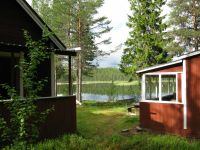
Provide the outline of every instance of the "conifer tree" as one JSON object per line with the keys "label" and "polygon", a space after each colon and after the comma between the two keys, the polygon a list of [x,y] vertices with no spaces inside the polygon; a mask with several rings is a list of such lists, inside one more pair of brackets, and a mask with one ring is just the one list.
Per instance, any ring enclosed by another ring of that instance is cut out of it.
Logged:
{"label": "conifer tree", "polygon": [[165,0],[129,0],[131,7],[132,15],[129,16],[129,20],[128,24],[127,24],[131,31],[129,32],[129,36],[130,36],[125,43],[126,47],[124,50],[120,66],[121,71],[128,74],[135,74],[136,70],[140,69],[157,64],[163,63],[167,61],[168,60],[167,56],[167,52],[163,49],[165,41],[163,36],[164,34],[163,32],[166,28],[166,24],[162,23],[164,18],[161,14],[161,7],[165,4]]}
{"label": "conifer tree", "polygon": [[109,44],[111,39],[104,39],[98,43],[96,43],[95,39],[101,37],[105,33],[109,32],[112,29],[109,27],[110,21],[105,16],[99,17],[94,17],[98,13],[97,9],[103,5],[104,0],[33,0],[32,3],[35,9],[50,26],[53,30],[65,43],[68,48],[75,47],[81,47],[81,51],[78,55],[76,60],[77,76],[77,99],[81,101],[81,92],[82,78],[82,74],[89,74],[91,69],[95,67],[92,62],[97,57],[103,53],[98,47],[99,44]]}
{"label": "conifer tree", "polygon": [[168,43],[167,49],[174,55],[180,55],[184,52],[192,51],[195,50],[195,51],[199,49],[200,45],[200,1],[198,0],[171,0],[168,5],[171,7],[171,11],[168,24],[169,22],[170,27],[169,36],[172,41],[169,45]]}

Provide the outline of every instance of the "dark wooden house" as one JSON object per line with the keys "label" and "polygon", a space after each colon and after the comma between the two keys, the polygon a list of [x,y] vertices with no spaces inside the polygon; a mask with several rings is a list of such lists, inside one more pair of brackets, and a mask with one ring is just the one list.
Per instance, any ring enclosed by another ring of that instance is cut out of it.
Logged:
{"label": "dark wooden house", "polygon": [[[20,58],[25,57],[27,49],[25,45],[24,30],[28,31],[31,36],[34,40],[41,40],[43,29],[49,26],[44,22],[25,0],[2,0],[0,6],[0,84],[8,84],[13,87],[15,87],[19,95],[23,98],[24,93],[23,84],[22,80],[23,76],[21,71],[15,67],[19,62]],[[52,137],[57,136],[64,133],[75,132],[76,130],[76,100],[75,96],[61,97],[56,97],[56,92],[55,71],[55,67],[54,58],[56,54],[69,56],[69,91],[71,96],[71,84],[72,84],[70,79],[71,75],[71,56],[75,56],[77,54],[73,51],[68,51],[65,46],[58,38],[56,35],[51,35],[47,43],[47,51],[51,51],[51,57],[40,65],[38,69],[38,78],[47,77],[48,82],[45,84],[45,88],[40,94],[41,97],[38,101],[39,108],[42,109],[55,105],[55,112],[51,113],[47,120],[48,128],[45,124],[41,130],[42,134],[41,137]],[[5,97],[9,99],[4,89],[0,88],[0,96]],[[3,108],[1,108],[0,112],[3,113]]]}
{"label": "dark wooden house", "polygon": [[140,127],[145,128],[158,132],[170,133],[184,136],[195,137],[200,137],[200,74],[199,76],[200,68],[200,51],[195,51],[182,56],[177,58],[176,61],[147,68],[146,68],[136,72],[141,75],[142,79],[142,99],[140,102]]}

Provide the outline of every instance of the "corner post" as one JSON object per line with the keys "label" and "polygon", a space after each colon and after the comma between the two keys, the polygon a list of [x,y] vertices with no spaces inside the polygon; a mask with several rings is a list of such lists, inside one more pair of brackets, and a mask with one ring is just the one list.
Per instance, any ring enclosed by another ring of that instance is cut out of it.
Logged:
{"label": "corner post", "polygon": [[159,102],[163,101],[162,100],[162,77],[160,73],[159,75]]}
{"label": "corner post", "polygon": [[141,85],[142,89],[141,98],[142,96],[142,101],[145,101],[145,88],[146,90],[145,83],[145,79],[146,77],[144,73],[142,76],[142,84]]}
{"label": "corner post", "polygon": [[187,78],[187,74],[186,76],[187,70],[187,63],[185,59],[183,61],[183,70],[182,85],[182,93],[183,107],[183,125],[184,129],[187,129],[187,83],[186,85]]}
{"label": "corner post", "polygon": [[68,88],[69,92],[69,95],[72,95],[73,94],[72,89],[72,79],[71,75],[72,77],[71,69],[71,65],[72,65],[71,61],[71,57],[69,54],[68,65],[68,72],[69,70],[68,75],[69,89]]}
{"label": "corner post", "polygon": [[20,65],[20,97],[23,98],[24,96],[23,82],[23,69],[22,66],[23,68],[22,64],[21,64],[24,59],[24,54],[21,50],[20,52],[20,63],[19,61]]}
{"label": "corner post", "polygon": [[55,64],[55,55],[52,51],[51,54],[51,96],[56,96],[56,70],[55,67],[56,69]]}

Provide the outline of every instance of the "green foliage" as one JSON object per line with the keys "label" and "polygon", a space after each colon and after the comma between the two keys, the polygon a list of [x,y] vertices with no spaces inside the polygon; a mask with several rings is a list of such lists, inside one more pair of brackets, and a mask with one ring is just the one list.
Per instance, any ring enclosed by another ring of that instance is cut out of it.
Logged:
{"label": "green foliage", "polygon": [[[109,27],[110,21],[105,16],[99,17],[97,15],[98,11],[96,10],[103,5],[104,0],[51,0],[53,1],[45,0],[33,0],[33,7],[42,17],[46,22],[53,30],[63,41],[68,48],[79,47],[82,49],[78,54],[78,56],[75,61],[75,65],[74,65],[77,69],[77,82],[79,83],[77,87],[77,100],[81,101],[81,97],[82,87],[81,85],[82,81],[82,74],[88,75],[92,72],[90,71],[95,68],[95,66],[92,61],[100,55],[103,55],[103,52],[99,49],[98,45],[103,44],[110,44],[110,38],[101,40],[102,35],[109,32],[112,29]],[[98,38],[100,42],[96,43]]]}
{"label": "green foliage", "polygon": [[[89,84],[83,84],[83,93],[88,93],[100,95],[106,95],[111,97],[112,99],[112,96],[123,95],[129,95],[136,96],[140,95],[140,92],[141,88],[137,85],[119,85],[121,86],[114,84],[116,83],[93,83]],[[67,94],[68,92],[67,85],[59,85],[57,86],[58,94],[68,95]],[[73,90],[76,90],[76,85],[73,85]],[[114,89],[116,90],[113,90]]]}
{"label": "green foliage", "polygon": [[[115,103],[107,103],[95,104],[95,102],[87,102],[82,106],[78,107],[77,122],[78,120],[78,129],[79,133],[75,135],[66,135],[60,138],[56,139],[48,140],[31,146],[30,149],[35,150],[199,150],[200,144],[199,140],[189,139],[171,135],[166,135],[154,134],[146,132],[135,133],[135,132],[125,135],[121,133],[121,130],[126,129],[130,129],[138,125],[139,121],[138,117],[132,116],[128,116],[126,110],[126,103],[119,105]],[[10,150],[14,150],[14,148],[10,148]]]}
{"label": "green foliage", "polygon": [[161,7],[165,4],[165,0],[129,0],[129,1],[131,5],[132,15],[129,16],[129,20],[128,24],[127,24],[131,31],[129,32],[130,38],[127,39],[126,44],[127,48],[124,49],[123,55],[121,61],[120,67],[121,71],[127,74],[134,75],[136,71],[137,70],[150,66],[157,64],[163,63],[168,61],[167,53],[163,48],[165,44],[164,33],[163,31],[166,29],[166,24],[163,23],[163,21],[164,17],[160,15],[162,11]]}
{"label": "green foliage", "polygon": [[43,122],[48,114],[53,109],[48,109],[43,112],[38,112],[37,107],[35,101],[38,97],[38,93],[42,90],[44,86],[46,81],[45,79],[39,80],[38,77],[38,68],[41,62],[45,61],[49,57],[49,53],[46,50],[45,44],[48,38],[45,35],[40,41],[34,41],[28,33],[27,31],[24,31],[24,35],[26,42],[27,51],[25,53],[25,58],[20,61],[20,65],[18,66],[23,73],[24,98],[19,97],[15,89],[6,84],[1,85],[7,92],[11,100],[4,103],[10,114],[10,120],[4,120],[4,117],[0,118],[0,135],[2,139],[1,141],[1,145],[11,144],[15,144],[18,150],[22,146],[25,150],[27,144],[35,142],[38,137],[39,133],[38,125]]}
{"label": "green foliage", "polygon": [[25,97],[27,98],[31,98],[31,100],[33,96],[34,99],[37,98],[37,94],[42,90],[45,84],[43,83],[47,82],[46,79],[40,80],[38,80],[37,71],[38,71],[37,68],[39,67],[40,63],[46,60],[50,56],[49,52],[46,51],[46,47],[47,48],[45,44],[48,39],[46,35],[44,35],[42,39],[38,41],[34,41],[28,33],[27,31],[24,31],[24,35],[26,42],[26,46],[28,49],[28,53],[24,60],[21,60],[21,65],[23,72],[23,84],[25,91]]}
{"label": "green foliage", "polygon": [[114,85],[114,81],[113,78],[109,88],[110,89],[109,92],[109,96],[110,94],[109,99],[111,101],[116,101],[116,97],[115,93],[117,92],[117,88],[115,84]]}
{"label": "green foliage", "polygon": [[11,141],[12,140],[8,138],[10,138],[11,131],[9,127],[8,128],[6,120],[2,117],[4,116],[0,116],[0,138],[1,140],[0,145],[1,143],[0,147],[1,149],[1,145],[5,145]]}
{"label": "green foliage", "polygon": [[129,81],[129,80],[131,77],[131,75],[126,75],[120,72],[119,69],[115,68],[97,68],[92,71],[92,76],[83,76],[83,81],[113,81],[111,80],[118,81]]}
{"label": "green foliage", "polygon": [[65,44],[68,48],[75,47],[81,47],[81,62],[83,71],[85,74],[89,74],[89,72],[94,66],[92,63],[97,56],[102,54],[102,50],[98,49],[98,45],[103,44],[110,44],[110,39],[104,39],[98,43],[95,42],[95,39],[100,38],[104,34],[110,31],[111,29],[109,26],[110,22],[107,17],[101,16],[100,17],[94,16],[98,13],[97,10],[99,8],[103,5],[103,0],[97,0],[93,1],[89,0],[51,0],[53,1],[45,0],[33,0],[32,3],[33,7],[40,15],[44,20],[51,28],[54,32]]}
{"label": "green foliage", "polygon": [[89,101],[83,101],[83,106],[89,107],[93,106],[91,107],[98,107],[100,110],[101,106],[103,110],[104,109],[107,108],[105,107],[110,108],[125,107],[131,105],[136,101],[133,100],[123,100],[123,101],[109,102],[111,101],[107,102],[103,102]]}
{"label": "green foliage", "polygon": [[171,9],[170,15],[168,23],[170,28],[170,30],[168,33],[168,37],[172,40],[170,41],[172,42],[167,45],[166,49],[168,49],[172,56],[173,55],[180,55],[184,53],[182,52],[187,52],[200,49],[199,48],[200,32],[200,1],[198,0],[171,0],[168,5]]}

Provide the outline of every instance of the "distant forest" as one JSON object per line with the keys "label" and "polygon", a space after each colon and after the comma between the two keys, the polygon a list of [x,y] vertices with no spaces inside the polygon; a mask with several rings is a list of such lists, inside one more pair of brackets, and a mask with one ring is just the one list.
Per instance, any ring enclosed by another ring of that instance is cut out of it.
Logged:
{"label": "distant forest", "polygon": [[130,78],[130,76],[126,75],[119,71],[119,69],[115,68],[98,68],[94,70],[92,76],[83,76],[83,81],[113,81],[111,80],[115,81],[117,80],[120,81],[128,81]]}

